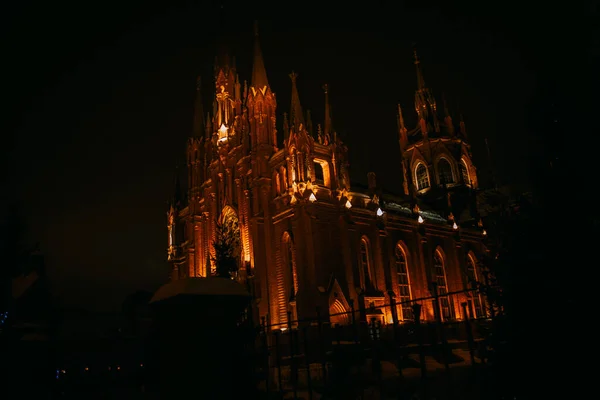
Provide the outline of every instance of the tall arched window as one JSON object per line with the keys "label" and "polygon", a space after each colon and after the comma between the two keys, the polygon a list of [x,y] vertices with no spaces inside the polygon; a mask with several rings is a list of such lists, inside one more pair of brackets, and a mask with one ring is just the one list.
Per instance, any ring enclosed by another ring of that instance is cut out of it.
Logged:
{"label": "tall arched window", "polygon": [[[466,262],[466,273],[467,277],[468,287],[470,289],[475,287],[474,283],[479,281],[476,264],[472,255],[468,255]],[[473,291],[471,296],[472,304],[472,309],[474,313],[475,318],[481,318],[485,316],[482,300],[479,291]]]}
{"label": "tall arched window", "polygon": [[273,178],[273,184],[275,198],[281,194],[281,190],[280,179],[279,173],[275,172]]}
{"label": "tall arched window", "polygon": [[287,290],[286,297],[290,300],[295,299],[298,289],[298,281],[296,265],[295,252],[294,246],[290,235],[286,232],[283,237],[282,242],[284,269],[285,267],[286,283]]}
{"label": "tall arched window", "polygon": [[459,162],[459,167],[462,179],[464,184],[469,185],[471,184],[468,168],[464,159],[461,159],[460,164]]}
{"label": "tall arched window", "polygon": [[417,190],[422,190],[430,187],[430,182],[428,173],[427,168],[424,164],[420,163],[419,163],[416,168],[415,173],[417,186]]}
{"label": "tall arched window", "polygon": [[455,182],[451,164],[447,159],[441,158],[438,162],[438,175],[440,184],[444,185],[445,184],[451,184]]}
{"label": "tall arched window", "polygon": [[454,312],[448,295],[447,297],[448,290],[444,259],[439,249],[434,252],[433,270],[433,277],[434,281],[437,285],[441,315],[442,319],[447,321],[448,320],[454,319]]}
{"label": "tall arched window", "polygon": [[364,236],[360,241],[360,268],[361,278],[363,285],[363,290],[367,290],[372,288],[372,275],[370,258],[370,254],[369,245],[367,240]]}
{"label": "tall arched window", "polygon": [[279,318],[280,328],[286,328],[288,323],[288,312],[291,312],[291,321],[294,326],[297,324],[296,297],[298,290],[298,280],[296,264],[295,250],[292,238],[288,232],[284,232],[281,240],[280,255],[280,260],[277,264],[276,284],[277,290],[277,294],[276,307]]}
{"label": "tall arched window", "polygon": [[410,278],[409,276],[406,256],[402,247],[399,243],[396,247],[395,255],[396,267],[398,282],[399,296],[398,300],[402,314],[402,320],[414,320],[412,305],[410,302],[411,298]]}

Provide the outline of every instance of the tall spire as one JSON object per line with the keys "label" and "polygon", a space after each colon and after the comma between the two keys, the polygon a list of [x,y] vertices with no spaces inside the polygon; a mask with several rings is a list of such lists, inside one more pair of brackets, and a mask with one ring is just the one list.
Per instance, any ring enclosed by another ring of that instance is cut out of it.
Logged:
{"label": "tall spire", "polygon": [[421,91],[425,89],[425,84],[420,64],[420,61],[418,57],[416,49],[413,50],[414,58],[414,65],[415,63],[417,77],[418,91]]}
{"label": "tall spire", "polygon": [[296,84],[296,80],[298,75],[293,71],[289,76],[292,82],[292,94],[291,98],[290,119],[291,127],[292,125],[297,133],[301,123],[305,127],[304,117],[301,106],[298,92]]}
{"label": "tall spire", "polygon": [[205,128],[204,115],[202,98],[201,91],[201,79],[199,75],[196,81],[196,95],[194,109],[193,132],[192,130],[193,137],[202,138]]}
{"label": "tall spire", "polygon": [[254,49],[253,70],[252,75],[251,86],[256,90],[265,90],[264,88],[269,87],[268,81],[261,50],[259,37],[258,30],[258,21],[255,21],[254,26]]}
{"label": "tall spire", "polygon": [[307,130],[308,130],[310,136],[314,138],[313,121],[312,123],[311,111],[309,110],[307,110],[306,115]]}
{"label": "tall spire", "polygon": [[325,84],[323,87],[325,95],[325,113],[324,134],[327,135],[331,136],[332,132],[332,127],[331,114],[329,100],[329,91],[328,84]]}

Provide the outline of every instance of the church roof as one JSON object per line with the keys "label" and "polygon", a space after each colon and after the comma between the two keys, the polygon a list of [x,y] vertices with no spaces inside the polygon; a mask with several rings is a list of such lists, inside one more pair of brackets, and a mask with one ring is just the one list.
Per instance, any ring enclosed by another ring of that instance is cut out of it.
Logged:
{"label": "church roof", "polygon": [[220,296],[243,297],[250,297],[249,293],[240,283],[226,278],[211,277],[209,278],[190,278],[182,279],[170,282],[160,287],[149,302],[152,304],[179,296]]}

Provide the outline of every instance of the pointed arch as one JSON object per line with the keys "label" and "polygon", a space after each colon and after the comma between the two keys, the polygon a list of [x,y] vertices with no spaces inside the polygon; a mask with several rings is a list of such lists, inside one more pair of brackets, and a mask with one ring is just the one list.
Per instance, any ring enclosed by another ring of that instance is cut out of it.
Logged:
{"label": "pointed arch", "polygon": [[437,284],[437,288],[439,297],[439,302],[441,317],[444,321],[446,321],[454,319],[454,311],[451,299],[447,294],[449,292],[448,288],[446,268],[446,257],[444,252],[441,247],[438,246],[434,251],[433,262],[433,274],[432,272],[433,281]]}
{"label": "pointed arch", "polygon": [[363,235],[360,240],[359,249],[359,266],[360,278],[361,286],[363,290],[368,290],[373,288],[374,276],[373,278],[372,257],[370,243],[367,237]]}
{"label": "pointed arch", "polygon": [[[481,282],[481,276],[478,266],[477,258],[473,252],[469,251],[467,255],[465,269],[467,281],[467,289],[476,289],[477,284]],[[474,290],[470,292],[470,297],[469,299],[471,304],[469,304],[472,314],[476,318],[481,318],[485,317],[484,303],[479,290]]]}
{"label": "pointed arch", "polygon": [[291,311],[293,322],[296,318],[296,297],[298,290],[298,282],[295,247],[291,233],[287,231],[282,234],[279,250],[279,255],[276,270],[276,286],[277,290],[276,299],[278,317],[281,327],[285,328],[288,321],[288,311]]}
{"label": "pointed arch", "polygon": [[418,162],[414,169],[414,181],[416,185],[418,191],[424,190],[430,187],[430,179],[428,169],[426,165],[422,162]]}
{"label": "pointed arch", "polygon": [[330,318],[330,322],[332,326],[339,325],[349,325],[351,319],[348,311],[345,307],[340,300],[336,299],[330,306],[329,310]]}
{"label": "pointed arch", "polygon": [[398,241],[395,247],[395,262],[399,297],[397,301],[401,319],[405,321],[414,319],[411,300],[412,300],[412,291],[408,260],[408,249],[403,241]]}
{"label": "pointed arch", "polygon": [[466,161],[464,157],[460,160],[459,164],[459,168],[462,182],[466,185],[470,186],[471,184],[471,179],[469,169]]}
{"label": "pointed arch", "polygon": [[440,185],[453,184],[456,182],[454,171],[452,164],[444,155],[438,159],[437,163],[438,181]]}
{"label": "pointed arch", "polygon": [[273,196],[274,197],[278,197],[281,193],[281,186],[279,173],[276,170],[273,174],[272,180]]}
{"label": "pointed arch", "polygon": [[285,167],[286,166],[281,166],[280,169],[280,185],[282,192],[287,190],[288,188],[288,182],[287,171]]}

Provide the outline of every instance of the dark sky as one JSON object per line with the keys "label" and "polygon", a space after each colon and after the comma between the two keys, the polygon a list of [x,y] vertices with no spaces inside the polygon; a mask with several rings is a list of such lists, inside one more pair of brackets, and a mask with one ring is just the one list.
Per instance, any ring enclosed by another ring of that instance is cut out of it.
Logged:
{"label": "dark sky", "polygon": [[[186,138],[191,132],[195,77],[203,74],[207,109],[212,100],[212,67],[217,39],[223,37],[236,57],[241,80],[250,78],[253,19],[259,18],[263,53],[270,83],[278,98],[278,113],[289,111],[290,71],[296,70],[302,106],[312,111],[315,124],[323,119],[323,82],[330,85],[334,127],[344,137],[350,149],[352,181],[365,182],[367,171],[375,171],[382,184],[395,192],[400,189],[396,117],[396,103],[401,102],[408,123],[415,125],[413,100],[416,83],[411,47],[416,43],[427,83],[440,101],[444,92],[452,111],[462,110],[483,182],[489,174],[484,139],[488,138],[499,181],[527,184],[531,137],[529,115],[547,87],[548,78],[568,64],[568,57],[553,57],[551,52],[567,48],[568,42],[552,28],[558,12],[508,3],[454,5],[450,7],[386,5],[373,1],[348,4],[338,12],[306,3],[284,2],[278,7],[235,9],[234,2],[177,8],[158,3],[23,2],[4,12],[3,34],[5,59],[4,93],[11,103],[5,120],[10,122],[2,152],[5,173],[3,203],[17,203],[26,218],[31,241],[39,241],[45,254],[54,289],[65,304],[98,309],[115,309],[126,295],[137,289],[153,290],[166,279],[166,200],[171,196],[175,166],[183,163]],[[555,97],[560,81],[550,90]]]}

